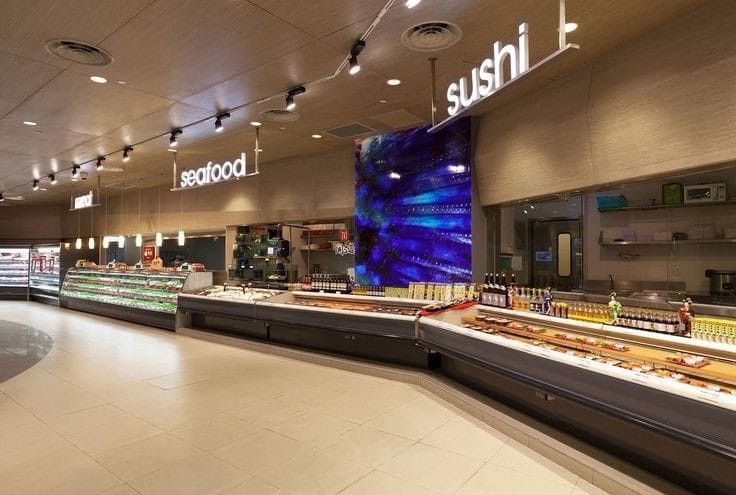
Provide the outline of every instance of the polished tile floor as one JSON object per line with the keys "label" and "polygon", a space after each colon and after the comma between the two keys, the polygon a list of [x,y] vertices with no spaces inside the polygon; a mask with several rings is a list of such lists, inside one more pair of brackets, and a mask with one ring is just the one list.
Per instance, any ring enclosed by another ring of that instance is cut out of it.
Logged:
{"label": "polished tile floor", "polygon": [[604,493],[580,478],[415,386],[192,339],[171,333],[32,303],[0,301],[0,318],[42,329],[55,340],[48,355],[28,370],[0,384],[0,494],[215,494],[416,495],[443,494],[567,494]]}

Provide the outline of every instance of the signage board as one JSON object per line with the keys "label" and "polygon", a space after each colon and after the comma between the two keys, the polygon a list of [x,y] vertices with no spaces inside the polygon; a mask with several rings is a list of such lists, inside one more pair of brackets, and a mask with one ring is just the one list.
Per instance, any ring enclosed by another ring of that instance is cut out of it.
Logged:
{"label": "signage board", "polygon": [[143,246],[143,260],[148,262],[152,261],[155,257],[155,246],[149,246],[151,245],[147,246]]}
{"label": "signage board", "polygon": [[86,193],[77,195],[73,195],[71,198],[71,204],[70,211],[82,209],[99,206],[97,190],[91,190]]}
{"label": "signage board", "polygon": [[241,153],[240,157],[232,161],[226,161],[221,164],[214,163],[210,160],[206,165],[196,169],[191,169],[183,170],[180,174],[179,188],[183,189],[197,187],[205,186],[237,179],[249,175],[246,168],[246,157],[245,153]]}

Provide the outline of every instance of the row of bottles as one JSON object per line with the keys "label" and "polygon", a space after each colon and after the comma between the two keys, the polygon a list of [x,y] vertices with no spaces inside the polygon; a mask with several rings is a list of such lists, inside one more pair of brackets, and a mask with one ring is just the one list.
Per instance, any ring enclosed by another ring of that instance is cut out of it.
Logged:
{"label": "row of bottles", "polygon": [[481,288],[480,297],[481,304],[497,307],[506,308],[512,307],[515,288],[515,275],[512,273],[510,283],[507,287],[506,273],[500,275],[497,272],[495,275],[486,273],[484,282]]}
{"label": "row of bottles", "polygon": [[522,287],[517,289],[517,293],[512,303],[512,308],[518,310],[544,314],[548,313],[551,302],[551,297],[549,294],[549,289],[545,291],[537,288]]}
{"label": "row of bottles", "polygon": [[310,276],[304,277],[302,284],[302,290],[320,291],[342,293],[347,293],[351,292],[352,286],[352,281],[349,275],[345,274],[337,274],[315,273]]}
{"label": "row of bottles", "polygon": [[657,332],[673,335],[681,335],[685,334],[685,326],[680,323],[676,313],[661,311],[641,310],[633,309],[631,310],[623,310],[619,317],[615,320],[614,324],[625,327]]}
{"label": "row of bottles", "polygon": [[352,294],[355,295],[373,296],[382,297],[386,296],[386,287],[381,285],[355,285],[352,290]]}

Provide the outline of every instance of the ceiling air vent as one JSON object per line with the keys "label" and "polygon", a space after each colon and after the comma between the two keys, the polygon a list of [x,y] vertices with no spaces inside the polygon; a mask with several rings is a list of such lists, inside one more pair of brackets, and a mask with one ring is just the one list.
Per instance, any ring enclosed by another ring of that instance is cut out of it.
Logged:
{"label": "ceiling air vent", "polygon": [[270,109],[260,113],[261,119],[276,122],[292,122],[298,120],[300,116],[297,112],[287,110],[279,109]]}
{"label": "ceiling air vent", "polygon": [[377,130],[357,122],[352,123],[326,130],[324,132],[332,136],[344,139],[372,133]]}
{"label": "ceiling air vent", "polygon": [[443,50],[457,43],[462,37],[462,30],[456,25],[450,22],[436,21],[431,21],[415,25],[409,28],[402,33],[401,38],[402,43],[408,48],[412,50],[424,52],[431,52]]}
{"label": "ceiling air vent", "polygon": [[105,50],[83,42],[72,40],[58,39],[50,41],[46,44],[47,51],[52,54],[65,60],[84,65],[103,66],[109,65],[113,60],[112,56]]}

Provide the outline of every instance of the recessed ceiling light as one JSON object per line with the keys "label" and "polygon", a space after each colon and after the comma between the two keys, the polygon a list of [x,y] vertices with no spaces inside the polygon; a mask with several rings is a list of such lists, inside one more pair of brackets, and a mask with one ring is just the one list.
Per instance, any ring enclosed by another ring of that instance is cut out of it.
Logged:
{"label": "recessed ceiling light", "polygon": [[406,3],[406,7],[411,9],[412,8],[418,5],[421,1],[422,0],[407,0]]}
{"label": "recessed ceiling light", "polygon": [[398,79],[389,79],[386,83],[390,86],[397,86],[401,84],[401,81]]}
{"label": "recessed ceiling light", "polygon": [[38,134],[42,134],[42,131],[38,130],[36,130],[35,133]]}
{"label": "recessed ceiling light", "polygon": [[117,83],[120,85],[126,85],[128,84],[127,81],[121,80],[117,80]]}
{"label": "recessed ceiling light", "polygon": [[249,124],[255,127],[259,127],[263,124],[262,123],[257,121],[253,121]]}
{"label": "recessed ceiling light", "polygon": [[29,126],[34,126],[38,125],[37,122],[29,121],[23,121],[23,124]]}
{"label": "recessed ceiling light", "polygon": [[320,134],[314,134],[313,133],[312,138],[317,139],[321,139],[322,137],[322,135]]}
{"label": "recessed ceiling light", "polygon": [[380,99],[379,102],[380,103],[384,104],[388,103],[388,100],[384,99]]}
{"label": "recessed ceiling light", "polygon": [[565,24],[565,29],[564,27],[565,33],[570,33],[574,31],[578,28],[578,24],[574,22],[568,22],[566,23]]}
{"label": "recessed ceiling light", "polygon": [[101,76],[90,76],[90,80],[96,83],[106,83],[107,81],[107,79]]}
{"label": "recessed ceiling light", "polygon": [[286,130],[286,127],[282,126],[278,128],[281,130]]}
{"label": "recessed ceiling light", "polygon": [[263,149],[262,148],[258,148],[256,151],[260,153],[261,152],[263,152]]}

